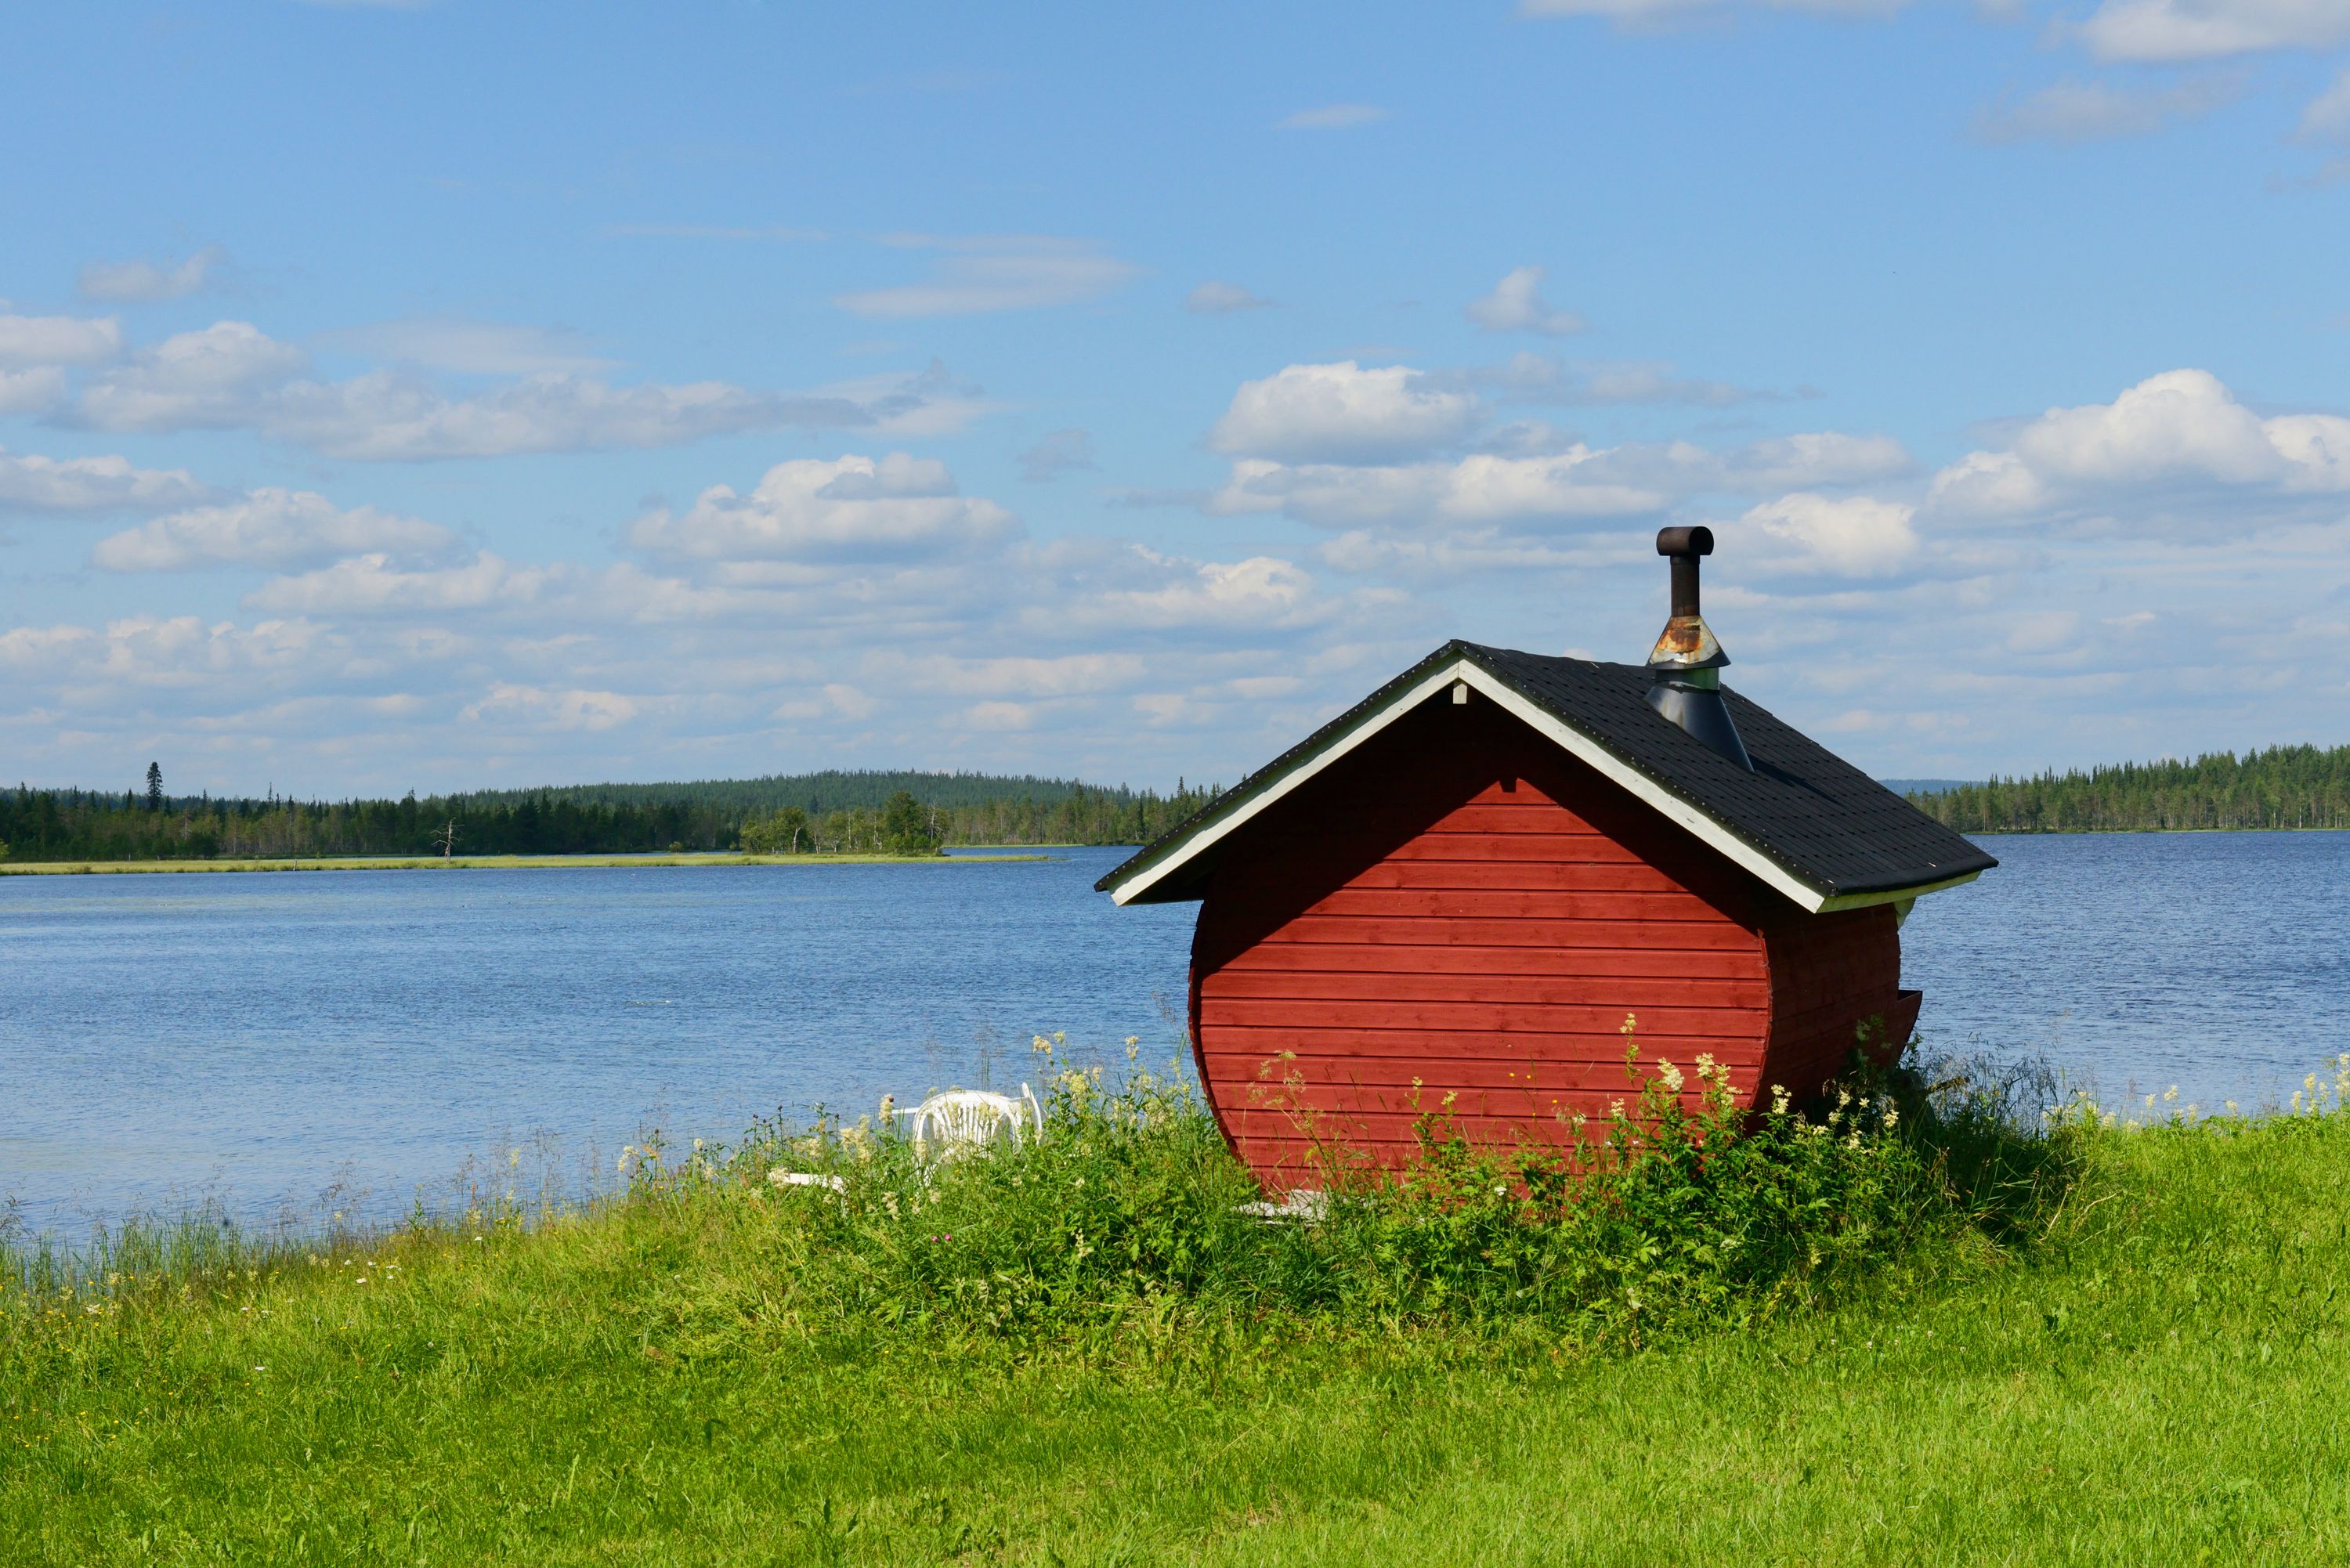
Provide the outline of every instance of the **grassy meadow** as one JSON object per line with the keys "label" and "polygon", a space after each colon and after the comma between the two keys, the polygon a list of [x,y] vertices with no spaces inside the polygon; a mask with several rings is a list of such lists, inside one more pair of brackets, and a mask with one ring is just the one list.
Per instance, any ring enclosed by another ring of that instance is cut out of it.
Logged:
{"label": "grassy meadow", "polygon": [[[497,1203],[383,1236],[264,1243],[197,1225],[115,1237],[75,1260],[17,1246],[0,1319],[0,1552],[11,1563],[2315,1563],[2350,1558],[2350,1444],[2342,1416],[2350,1251],[2350,1121],[2334,1093],[2290,1115],[2113,1127],[2078,1105],[2046,1121],[1992,1091],[1946,1084],[1742,1124],[1663,1097],[1659,1063],[1623,1118],[1588,1129],[1578,1166],[1461,1147],[1432,1116],[1426,1171],[1399,1184],[1334,1165],[1330,1210],[1318,1224],[1262,1224],[1232,1212],[1246,1187],[1181,1091],[1149,1082],[1118,1095],[1064,1073],[1047,1138],[926,1170],[902,1141],[861,1124],[754,1129],[737,1150],[629,1150],[626,1192],[567,1212],[520,1213]],[[782,1167],[840,1175],[845,1191],[770,1183]]]}
{"label": "grassy meadow", "polygon": [[557,868],[562,869],[663,867],[984,863],[1051,858],[1045,853],[1027,852],[912,857],[880,854],[807,854],[764,856],[718,851],[632,854],[505,855],[433,857],[332,857],[311,858],[219,858],[67,862],[0,862],[0,876],[26,876],[179,873],[259,873],[311,871]]}

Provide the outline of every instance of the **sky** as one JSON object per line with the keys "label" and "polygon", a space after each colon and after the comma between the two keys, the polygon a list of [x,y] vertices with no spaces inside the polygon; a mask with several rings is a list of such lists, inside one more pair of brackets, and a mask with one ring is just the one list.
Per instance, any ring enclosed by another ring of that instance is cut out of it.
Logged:
{"label": "sky", "polygon": [[1528,0],[1452,5],[1070,6],[230,3],[18,7],[0,62],[0,772],[38,784],[133,788],[156,759],[172,793],[361,794],[871,766],[1028,772],[1154,787],[1236,778],[1448,639],[1638,661],[1667,613],[1659,525],[1710,524],[1706,604],[1738,689],[1880,776],[1965,778],[2350,735],[2350,1]]}

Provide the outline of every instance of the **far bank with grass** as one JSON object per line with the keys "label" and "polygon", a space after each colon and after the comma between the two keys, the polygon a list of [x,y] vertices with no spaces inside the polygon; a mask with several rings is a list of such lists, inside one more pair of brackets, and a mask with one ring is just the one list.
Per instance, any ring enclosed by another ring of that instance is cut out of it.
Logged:
{"label": "far bank with grass", "polygon": [[653,867],[723,867],[762,866],[913,865],[984,864],[1051,859],[1047,853],[1024,852],[909,856],[869,854],[748,855],[730,852],[599,855],[484,856],[215,859],[176,859],[74,862],[0,862],[0,876],[45,876],[121,874],[498,869],[602,869]]}

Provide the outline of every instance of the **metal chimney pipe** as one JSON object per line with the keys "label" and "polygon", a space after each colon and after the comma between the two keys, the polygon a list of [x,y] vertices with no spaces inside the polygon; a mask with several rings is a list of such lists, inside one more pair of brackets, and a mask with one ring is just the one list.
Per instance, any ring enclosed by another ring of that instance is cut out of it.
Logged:
{"label": "metal chimney pipe", "polygon": [[1731,661],[1702,618],[1700,604],[1700,560],[1713,551],[1714,540],[1710,528],[1700,525],[1663,528],[1657,536],[1657,551],[1670,560],[1671,607],[1669,620],[1648,661],[1655,679],[1647,701],[1661,715],[1742,769],[1752,773],[1753,765],[1720,689],[1718,670]]}

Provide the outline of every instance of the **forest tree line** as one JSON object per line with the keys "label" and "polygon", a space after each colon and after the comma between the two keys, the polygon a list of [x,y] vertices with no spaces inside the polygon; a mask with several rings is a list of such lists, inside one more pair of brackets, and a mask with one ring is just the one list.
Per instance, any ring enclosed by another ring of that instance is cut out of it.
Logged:
{"label": "forest tree line", "polygon": [[2185,762],[2127,763],[2030,777],[2002,778],[1908,796],[1914,805],[1947,826],[1964,833],[2350,828],[2350,746],[2324,749],[2301,744],[2244,753],[2217,753]]}
{"label": "forest tree line", "polygon": [[[159,859],[599,854],[752,849],[764,853],[931,853],[944,846],[1144,843],[1188,815],[1215,793],[1181,784],[1170,794],[1059,781],[965,774],[830,774],[753,781],[737,794],[717,784],[677,786],[679,797],[663,797],[657,785],[325,801],[169,795],[151,763],[145,789],[115,794],[78,789],[0,788],[0,857],[19,862]],[[600,798],[591,791],[628,791],[626,795]],[[932,799],[919,791],[925,783],[937,784]]]}

